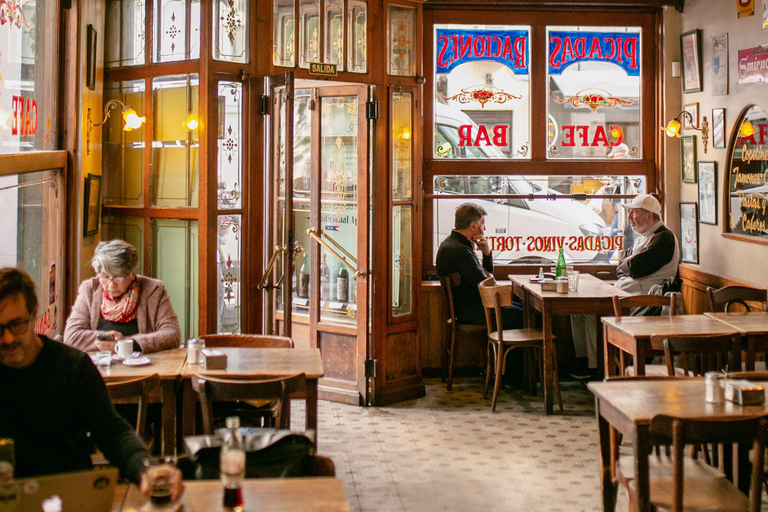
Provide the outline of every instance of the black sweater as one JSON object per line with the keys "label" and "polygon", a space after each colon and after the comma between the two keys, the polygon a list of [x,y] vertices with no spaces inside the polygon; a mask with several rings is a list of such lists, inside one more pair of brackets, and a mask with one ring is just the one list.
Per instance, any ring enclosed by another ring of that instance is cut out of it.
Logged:
{"label": "black sweater", "polygon": [[86,434],[90,431],[93,442],[111,462],[120,468],[122,477],[138,483],[143,472],[143,459],[150,455],[130,425],[116,413],[109,398],[104,381],[86,353],[40,335],[44,345],[34,363],[26,369],[13,369],[0,365],[0,437],[13,437],[15,444],[15,476],[19,478],[87,469],[91,468],[91,443]]}
{"label": "black sweater", "polygon": [[454,230],[440,245],[436,258],[436,268],[438,276],[446,276],[457,271],[461,276],[460,286],[454,289],[454,306],[458,317],[461,319],[463,311],[481,307],[482,303],[477,285],[488,277],[483,270],[493,273],[493,262],[492,255],[483,256],[482,266],[473,247],[472,242],[463,235]]}

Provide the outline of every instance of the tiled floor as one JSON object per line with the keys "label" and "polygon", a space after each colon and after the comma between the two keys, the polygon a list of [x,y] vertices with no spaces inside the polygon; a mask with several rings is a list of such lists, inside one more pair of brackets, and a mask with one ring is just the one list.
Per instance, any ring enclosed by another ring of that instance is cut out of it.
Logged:
{"label": "tiled floor", "polygon": [[[562,382],[565,412],[546,417],[541,397],[531,397],[507,388],[501,393],[496,413],[490,412],[490,400],[483,399],[483,383],[480,378],[455,379],[453,390],[449,393],[439,379],[427,379],[427,397],[387,407],[363,408],[321,401],[319,407],[319,453],[331,457],[335,463],[338,477],[343,480],[352,512],[517,511],[531,512],[550,511],[571,512],[601,510],[597,437],[593,398],[586,388],[575,382]],[[627,510],[626,499],[621,496],[617,510]],[[295,422],[303,411],[296,410]]]}

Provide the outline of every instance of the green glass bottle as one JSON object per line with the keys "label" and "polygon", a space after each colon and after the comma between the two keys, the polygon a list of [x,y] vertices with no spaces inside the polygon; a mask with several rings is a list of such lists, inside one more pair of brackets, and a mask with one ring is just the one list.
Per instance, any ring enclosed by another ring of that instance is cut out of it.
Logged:
{"label": "green glass bottle", "polygon": [[556,277],[560,277],[565,275],[566,271],[566,264],[564,256],[563,248],[561,245],[559,252],[556,268]]}

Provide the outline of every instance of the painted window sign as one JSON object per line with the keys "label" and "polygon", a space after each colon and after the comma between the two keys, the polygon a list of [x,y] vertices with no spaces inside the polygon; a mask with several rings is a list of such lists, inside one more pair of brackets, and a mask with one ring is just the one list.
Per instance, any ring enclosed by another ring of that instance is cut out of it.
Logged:
{"label": "painted window sign", "polygon": [[481,60],[487,60],[499,62],[507,66],[517,75],[529,75],[529,33],[525,30],[480,30],[436,29],[437,50],[436,73],[448,73],[457,66],[464,63]]}
{"label": "painted window sign", "polygon": [[628,76],[640,76],[640,33],[579,32],[551,31],[549,35],[549,75],[559,75],[567,67],[572,64],[584,61],[607,62],[613,63],[624,69]]}

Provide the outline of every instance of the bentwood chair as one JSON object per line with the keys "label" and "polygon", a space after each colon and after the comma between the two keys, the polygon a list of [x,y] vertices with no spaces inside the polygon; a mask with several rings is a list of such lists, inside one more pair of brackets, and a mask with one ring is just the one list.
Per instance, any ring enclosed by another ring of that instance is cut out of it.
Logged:
{"label": "bentwood chair", "polygon": [[740,307],[732,311],[766,311],[766,307],[767,293],[766,289],[754,288],[742,286],[727,286],[716,290],[710,287],[706,288],[709,300],[709,307],[711,312],[729,312],[734,304]]}
{"label": "bentwood chair", "polygon": [[452,390],[452,384],[456,349],[459,339],[464,340],[475,339],[482,340],[482,335],[485,331],[485,327],[481,324],[462,324],[458,322],[455,310],[453,296],[453,288],[459,286],[461,282],[461,278],[459,273],[453,273],[447,276],[440,276],[439,279],[446,301],[448,312],[448,316],[446,321],[448,328],[448,339],[446,355],[448,360],[443,366],[444,370],[447,366],[447,389]]}
{"label": "bentwood chair", "polygon": [[[661,415],[653,418],[650,425],[650,443],[673,446],[671,458],[662,454],[649,457],[650,502],[652,510],[666,510],[674,512],[697,511],[758,512],[761,507],[762,491],[760,482],[762,478],[764,459],[766,429],[768,425],[768,418],[764,416],[741,419],[734,419],[726,417],[698,420]],[[685,454],[684,446],[711,443],[726,445],[749,442],[754,446],[749,498],[744,494],[725,475],[706,463]],[[631,457],[622,457],[618,464],[631,474],[637,462]],[[631,505],[636,498],[637,486],[627,480]]]}
{"label": "bentwood chair", "polygon": [[282,336],[254,334],[208,334],[199,337],[205,341],[206,348],[231,347],[273,348],[294,348],[294,343],[291,338]]}
{"label": "bentwood chair", "polygon": [[[541,329],[535,328],[503,329],[501,308],[511,305],[513,301],[511,285],[496,285],[493,278],[489,278],[479,284],[479,290],[485,311],[487,336],[488,341],[487,350],[487,363],[485,389],[485,397],[487,398],[491,375],[494,374],[494,386],[492,398],[492,411],[495,411],[502,376],[506,370],[506,359],[510,351],[517,348],[535,348],[539,353],[543,353],[543,333]],[[558,374],[556,347],[553,347],[555,390],[560,410],[563,410]],[[543,376],[543,369],[544,357],[539,357],[539,374]],[[531,372],[535,369],[528,367],[526,371]]]}
{"label": "bentwood chair", "polygon": [[230,401],[252,399],[275,401],[278,405],[275,427],[281,429],[290,429],[290,395],[305,388],[305,373],[292,376],[265,380],[261,379],[230,379],[215,377],[194,375],[192,379],[193,389],[198,392],[200,397],[204,434],[214,434],[215,424],[213,404],[219,401]]}
{"label": "bentwood chair", "polygon": [[687,335],[651,335],[651,344],[655,346],[663,345],[668,375],[676,376],[675,359],[677,359],[677,366],[682,368],[684,376],[701,376],[710,371],[721,371],[727,366],[729,354],[740,349],[733,337],[738,337],[738,333],[730,334],[706,335],[691,336]]}

